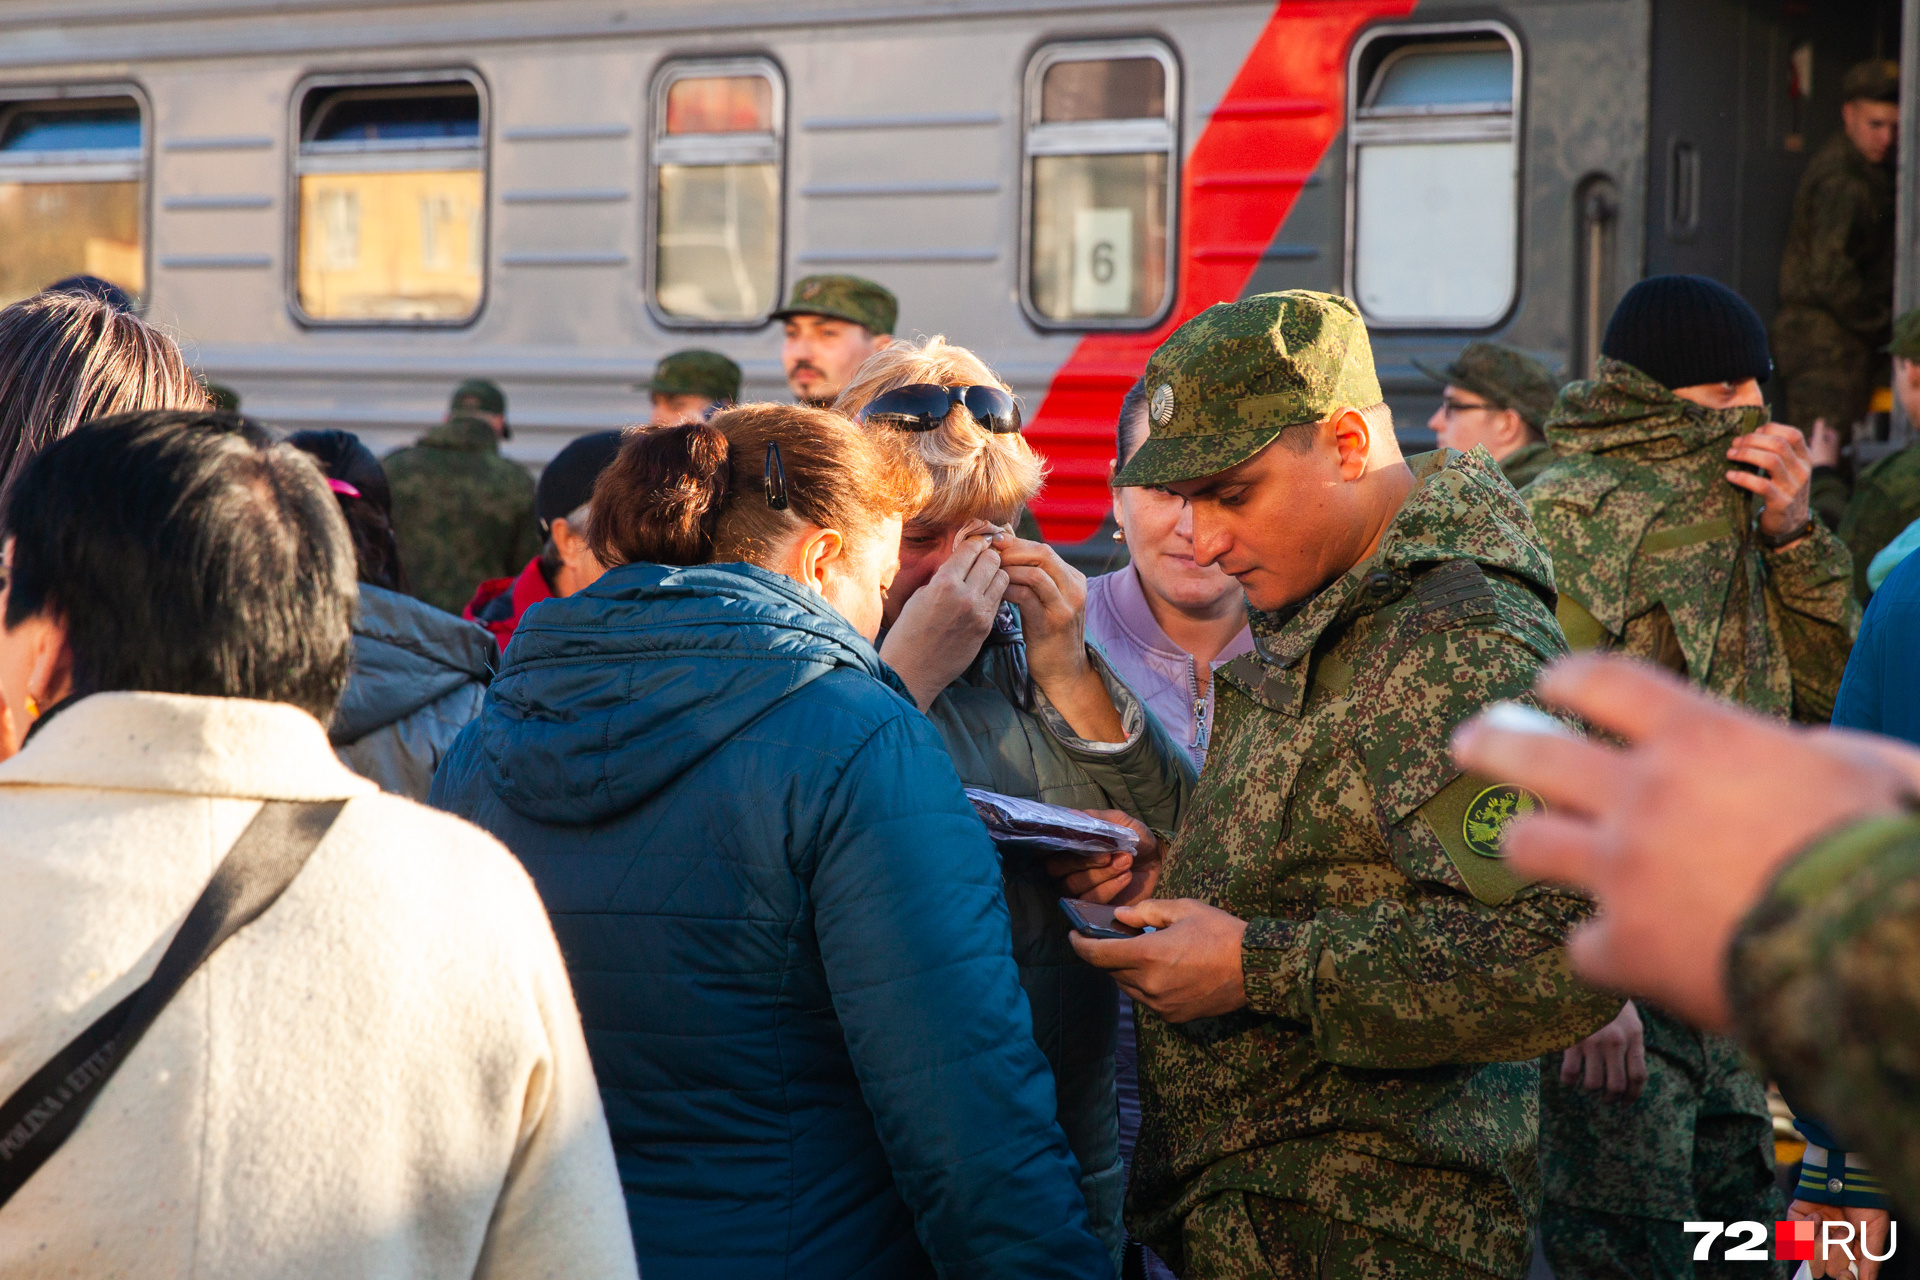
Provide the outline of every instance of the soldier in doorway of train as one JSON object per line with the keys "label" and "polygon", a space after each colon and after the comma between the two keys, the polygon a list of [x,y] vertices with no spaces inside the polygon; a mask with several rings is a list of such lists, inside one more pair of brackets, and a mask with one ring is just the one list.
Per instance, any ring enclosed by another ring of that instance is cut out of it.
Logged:
{"label": "soldier in doorway of train", "polygon": [[1847,501],[1848,483],[1836,466],[1846,436],[1869,409],[1873,388],[1884,383],[1886,367],[1882,352],[1890,336],[1895,262],[1895,182],[1893,168],[1898,119],[1899,67],[1891,61],[1875,60],[1855,65],[1842,80],[1842,127],[1809,160],[1796,195],[1780,272],[1780,307],[1773,324],[1773,349],[1779,365],[1782,419],[1800,428],[1811,439],[1813,458],[1822,465],[1814,489],[1814,510],[1830,528],[1837,528]]}
{"label": "soldier in doorway of train", "polygon": [[[1853,557],[1856,595],[1864,602],[1872,592],[1875,580],[1868,577],[1876,556],[1920,518],[1920,442],[1874,462],[1860,474],[1838,533]],[[1909,424],[1920,432],[1920,309],[1904,313],[1893,325],[1893,337],[1887,348],[1892,360],[1892,388]]]}
{"label": "soldier in doorway of train", "polygon": [[1542,428],[1558,392],[1559,382],[1541,361],[1514,348],[1488,342],[1470,343],[1451,364],[1437,368],[1415,358],[1414,365],[1444,387],[1442,405],[1428,421],[1440,446],[1466,452],[1478,444],[1485,445],[1515,489],[1523,488],[1555,458],[1552,449],[1546,444]]}
{"label": "soldier in doorway of train", "polygon": [[[1666,276],[1643,281],[1625,294],[1608,325],[1595,378],[1567,385],[1545,427],[1558,458],[1526,491],[1534,526],[1551,555],[1564,634],[1573,650],[1620,650],[1665,667],[1723,698],[1766,714],[1812,723],[1827,722],[1859,620],[1847,550],[1809,511],[1811,459],[1800,430],[1769,421],[1758,385],[1772,369],[1764,325],[1737,293],[1704,277]],[[1787,1274],[1746,1263],[1695,1264],[1687,1220],[1778,1221],[1787,1207],[1774,1183],[1772,1126],[1763,1088],[1731,1039],[1699,1033],[1654,1005],[1639,1004],[1646,1067],[1644,1090],[1611,1093],[1579,1087],[1579,1064],[1553,1054],[1541,1062],[1540,1155],[1545,1196],[1541,1232],[1548,1259],[1560,1280],[1654,1276]]]}
{"label": "soldier in doorway of train", "polygon": [[412,445],[388,455],[384,462],[393,494],[393,522],[408,580],[416,597],[450,612],[458,612],[483,580],[516,574],[540,552],[543,540],[535,518],[535,482],[524,468],[500,455],[499,441],[510,437],[504,393],[490,380],[465,381],[455,390],[446,420]]}
{"label": "soldier in doorway of train", "polygon": [[650,425],[674,425],[701,421],[719,409],[729,407],[738,402],[743,374],[738,364],[723,354],[707,350],[693,349],[670,354],[659,362],[650,381],[641,387],[651,395]]}
{"label": "soldier in doorway of train", "polygon": [[1552,566],[1529,535],[1523,504],[1485,449],[1401,458],[1357,307],[1333,295],[1294,290],[1213,306],[1178,329],[1148,362],[1149,435],[1113,482],[1167,488],[1191,504],[1196,561],[1221,566],[1245,587],[1257,650],[1219,669],[1213,746],[1185,820],[1162,861],[1157,841],[1096,871],[1053,866],[1070,893],[1135,904],[1119,918],[1158,931],[1130,940],[1073,942],[1147,1010],[1139,1024],[1142,1123],[1130,1186],[1129,1223],[1186,1280],[1367,1275],[1517,1280],[1527,1272],[1538,1186],[1535,1055],[1575,1043],[1616,1017],[1622,1004],[1573,980],[1562,942],[1588,909],[1581,897],[1513,877],[1501,859],[1501,829],[1537,799],[1497,778],[1462,774],[1447,752],[1452,728],[1499,699],[1531,701],[1534,676],[1565,648],[1552,614]]}
{"label": "soldier in doorway of train", "polygon": [[848,275],[814,275],[797,281],[786,308],[773,313],[773,318],[784,323],[783,368],[796,400],[806,405],[829,409],[856,369],[876,351],[891,344],[898,315],[898,301],[889,290],[870,280]]}

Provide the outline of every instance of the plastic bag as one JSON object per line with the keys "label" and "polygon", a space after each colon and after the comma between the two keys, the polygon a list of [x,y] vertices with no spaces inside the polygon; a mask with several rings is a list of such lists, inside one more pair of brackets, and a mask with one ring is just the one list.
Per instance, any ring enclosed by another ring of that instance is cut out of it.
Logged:
{"label": "plastic bag", "polygon": [[1044,857],[1061,854],[1089,856],[1138,851],[1138,834],[1127,827],[1096,818],[1074,809],[967,787],[964,791],[1000,850]]}

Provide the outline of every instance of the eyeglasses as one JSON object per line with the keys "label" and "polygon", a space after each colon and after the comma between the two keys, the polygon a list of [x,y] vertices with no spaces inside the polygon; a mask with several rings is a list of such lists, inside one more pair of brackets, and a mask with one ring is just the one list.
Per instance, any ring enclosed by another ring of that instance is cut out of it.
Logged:
{"label": "eyeglasses", "polygon": [[1502,407],[1489,402],[1473,403],[1471,404],[1455,400],[1449,397],[1443,397],[1442,412],[1450,420],[1459,413],[1478,411],[1500,412]]}
{"label": "eyeglasses", "polygon": [[856,420],[883,422],[900,430],[923,432],[936,429],[957,405],[962,405],[981,427],[995,434],[1018,434],[1022,424],[1020,409],[1010,394],[998,387],[981,385],[949,387],[932,384],[910,384],[882,394],[860,411]]}

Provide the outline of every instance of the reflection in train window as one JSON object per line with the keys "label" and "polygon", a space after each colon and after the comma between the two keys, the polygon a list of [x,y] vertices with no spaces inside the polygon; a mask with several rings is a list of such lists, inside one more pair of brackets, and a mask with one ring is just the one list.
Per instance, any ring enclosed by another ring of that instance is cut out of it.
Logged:
{"label": "reflection in train window", "polygon": [[1518,49],[1510,34],[1494,23],[1470,23],[1378,29],[1354,49],[1349,137],[1349,289],[1371,323],[1390,327],[1483,328],[1496,324],[1512,306],[1518,283]]}
{"label": "reflection in train window", "polygon": [[655,86],[651,148],[654,183],[649,300],[657,318],[666,324],[696,327],[760,325],[777,303],[780,288],[783,95],[777,67],[760,58],[669,65]]}
{"label": "reflection in train window", "polygon": [[146,285],[142,227],[143,116],[139,103],[129,96],[0,101],[0,306],[31,296],[54,281],[80,272],[103,277],[139,298]]}
{"label": "reflection in train window", "polygon": [[1024,302],[1031,320],[1044,327],[1081,329],[1150,327],[1165,311],[1172,298],[1172,227],[1176,174],[1177,65],[1167,47],[1153,40],[1059,44],[1041,50],[1029,68],[1025,132],[1027,219]]}
{"label": "reflection in train window", "polygon": [[300,101],[296,288],[299,314],[310,322],[458,324],[478,313],[483,293],[486,237],[483,103],[477,81],[460,73],[390,79],[311,82]]}

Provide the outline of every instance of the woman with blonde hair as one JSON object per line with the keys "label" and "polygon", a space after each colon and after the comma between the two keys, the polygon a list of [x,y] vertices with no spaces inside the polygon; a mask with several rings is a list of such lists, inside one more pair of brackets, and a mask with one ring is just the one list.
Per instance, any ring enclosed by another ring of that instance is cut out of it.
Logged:
{"label": "woman with blonde hair", "polygon": [[[932,495],[903,525],[899,572],[886,593],[881,654],[939,730],[961,780],[969,786],[1094,812],[1140,829],[1145,841],[1175,829],[1195,777],[1191,761],[1085,639],[1086,579],[1043,542],[1020,539],[1011,529],[1044,480],[1044,463],[1020,434],[1021,414],[1010,389],[973,353],[936,338],[896,343],[865,361],[834,406],[879,433],[907,442],[932,477]],[[1082,1188],[1094,1226],[1118,1261],[1125,1236],[1120,1216],[1125,1177],[1119,1154],[1114,1068],[1117,1007],[1112,981],[1076,958],[1047,868],[1010,859],[1002,866],[1017,959],[1029,1001],[1034,1035],[1054,1070],[1059,1120],[1080,1164]]]}
{"label": "woman with blonde hair", "polygon": [[82,293],[49,291],[0,309],[0,508],[4,507],[25,467],[42,449],[90,420],[131,412],[170,409],[201,411],[211,408],[205,388],[193,374],[175,342],[159,329],[103,300]]}

